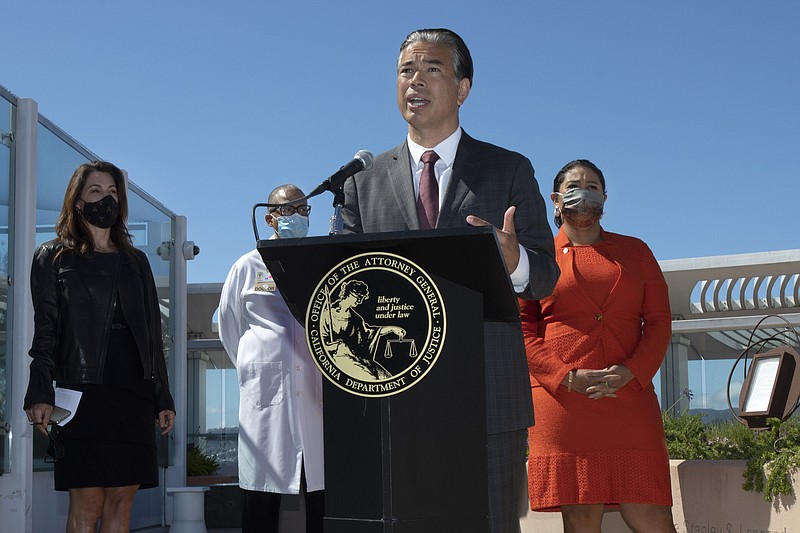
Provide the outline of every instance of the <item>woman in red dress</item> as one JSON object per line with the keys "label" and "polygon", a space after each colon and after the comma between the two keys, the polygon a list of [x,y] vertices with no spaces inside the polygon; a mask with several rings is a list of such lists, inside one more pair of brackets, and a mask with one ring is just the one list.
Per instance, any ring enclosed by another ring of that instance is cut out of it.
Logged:
{"label": "woman in red dress", "polygon": [[559,233],[555,238],[556,259],[562,272],[553,294],[539,301],[520,301],[537,424],[529,429],[529,493],[531,508],[537,511],[561,511],[565,533],[600,533],[604,510],[618,508],[624,521],[635,532],[674,532],[668,456],[660,411],[652,380],[664,357],[672,334],[667,284],[651,251],[641,240],[604,231],[600,225],[606,195],[605,176],[590,160],[575,160],[560,170],[555,179],[552,196]]}

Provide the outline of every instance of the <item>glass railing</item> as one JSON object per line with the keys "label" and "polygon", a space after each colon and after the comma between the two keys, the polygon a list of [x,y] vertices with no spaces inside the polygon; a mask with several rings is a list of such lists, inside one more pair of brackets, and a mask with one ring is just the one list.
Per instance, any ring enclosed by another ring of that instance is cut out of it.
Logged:
{"label": "glass railing", "polygon": [[4,228],[0,233],[0,474],[9,472],[9,418],[7,397],[9,380],[11,373],[11,353],[8,336],[9,304],[9,292],[8,287],[9,269],[10,237],[9,233],[11,160],[11,152],[12,112],[13,106],[11,102],[0,96],[0,227]]}

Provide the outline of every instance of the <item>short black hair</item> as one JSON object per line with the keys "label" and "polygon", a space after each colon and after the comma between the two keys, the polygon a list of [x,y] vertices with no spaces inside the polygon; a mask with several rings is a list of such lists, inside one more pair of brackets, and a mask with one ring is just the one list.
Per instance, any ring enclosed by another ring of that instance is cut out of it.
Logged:
{"label": "short black hair", "polygon": [[275,204],[281,203],[280,200],[284,197],[289,195],[289,193],[296,192],[301,196],[305,196],[303,192],[297,185],[291,184],[284,184],[277,187],[269,194],[268,199],[268,203]]}

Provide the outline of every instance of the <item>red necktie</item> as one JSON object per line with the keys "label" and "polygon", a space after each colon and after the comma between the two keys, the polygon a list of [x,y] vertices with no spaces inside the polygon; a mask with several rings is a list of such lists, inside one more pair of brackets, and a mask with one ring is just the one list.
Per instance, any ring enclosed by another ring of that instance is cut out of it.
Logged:
{"label": "red necktie", "polygon": [[417,210],[421,229],[432,229],[436,227],[439,211],[439,188],[435,173],[435,163],[439,158],[438,154],[431,150],[422,153],[421,160],[424,164],[420,179],[419,195],[417,203]]}

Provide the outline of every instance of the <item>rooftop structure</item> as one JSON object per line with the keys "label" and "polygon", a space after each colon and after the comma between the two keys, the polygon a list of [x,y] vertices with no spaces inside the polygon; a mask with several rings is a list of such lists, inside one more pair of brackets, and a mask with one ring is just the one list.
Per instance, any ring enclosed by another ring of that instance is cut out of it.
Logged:
{"label": "rooftop structure", "polygon": [[[17,97],[0,85],[0,474],[0,515],[9,531],[42,532],[63,530],[66,494],[53,492],[52,470],[42,460],[47,442],[34,436],[22,410],[33,325],[29,291],[30,260],[36,245],[51,238],[68,177],[79,163],[100,158],[38,113],[36,101]],[[178,412],[177,425],[172,435],[160,443],[163,467],[161,488],[139,491],[132,528],[158,526],[169,520],[171,510],[166,488],[186,485],[186,446],[193,443],[219,455],[223,462],[220,474],[235,477],[238,394],[237,376],[218,339],[215,319],[222,283],[186,284],[186,261],[194,258],[191,241],[187,241],[187,221],[138,187],[133,176],[129,182],[130,226],[137,246],[147,253],[155,275],[161,301],[172,390]],[[676,410],[699,409],[726,417],[728,394],[737,397],[743,378],[737,373],[729,388],[727,382],[737,356],[753,342],[777,334],[783,343],[799,345],[787,327],[800,328],[800,249],[659,261],[669,287],[673,321],[673,340],[655,382],[662,406],[675,406]],[[34,500],[37,508],[55,509],[54,513],[32,513]],[[682,392],[688,389],[695,393],[691,403]]]}

